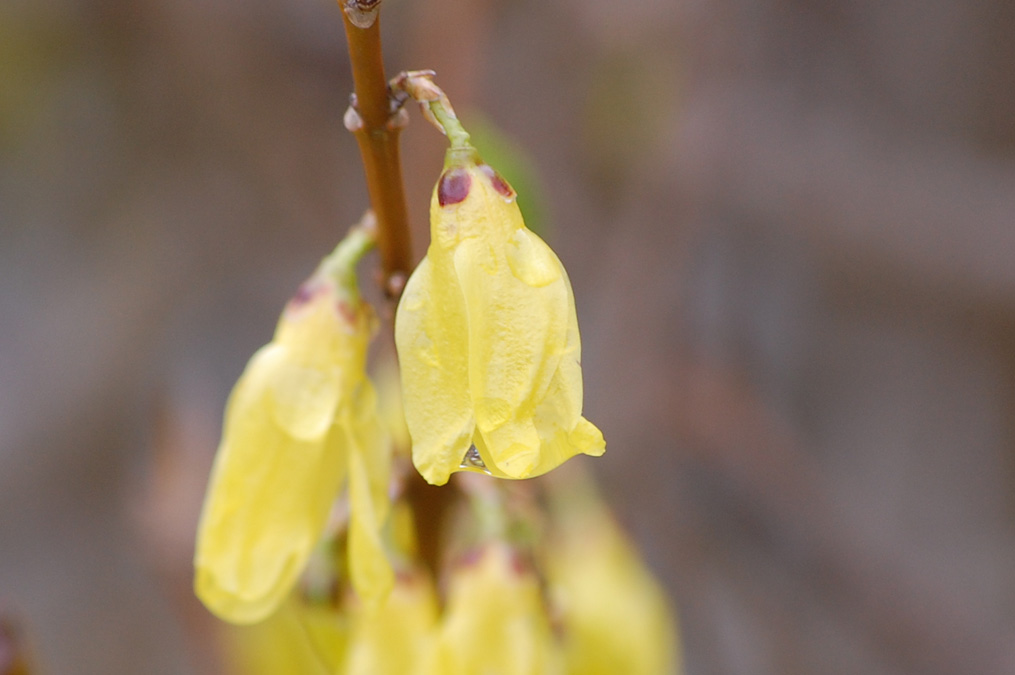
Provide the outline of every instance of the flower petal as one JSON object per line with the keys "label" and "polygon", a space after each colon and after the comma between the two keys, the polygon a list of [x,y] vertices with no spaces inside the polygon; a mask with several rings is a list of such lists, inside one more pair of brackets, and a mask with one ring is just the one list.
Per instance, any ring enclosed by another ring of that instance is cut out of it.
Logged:
{"label": "flower petal", "polygon": [[394,577],[382,539],[382,529],[391,507],[388,493],[391,467],[391,448],[383,432],[377,410],[375,393],[369,382],[364,382],[363,388],[356,400],[356,409],[350,412],[347,435],[349,446],[349,499],[351,508],[349,530],[349,564],[351,581],[360,598],[369,604],[375,604],[390,592]]}
{"label": "flower petal", "polygon": [[[539,462],[540,442],[533,415],[546,393],[566,347],[568,298],[559,263],[542,240],[530,233],[519,238],[526,245],[510,247],[513,263],[509,264],[505,250],[477,238],[460,243],[455,254],[455,270],[465,298],[469,340],[469,383],[478,428],[497,468],[514,479],[530,476]],[[548,259],[557,266],[557,279],[534,287],[520,277],[546,281]],[[501,208],[518,208],[499,199]]]}
{"label": "flower petal", "polygon": [[385,601],[376,608],[354,605],[350,609],[351,637],[347,660],[340,672],[352,675],[412,675],[420,672],[421,664],[430,650],[438,617],[438,606],[436,592],[428,576],[418,571],[410,571],[399,575],[397,582]]}
{"label": "flower petal", "polygon": [[395,336],[400,361],[406,422],[412,439],[413,461],[421,475],[431,484],[442,485],[457,468],[470,445],[475,425],[468,388],[467,360],[469,349],[461,291],[446,262],[435,252],[436,264],[429,258],[423,260],[410,277],[397,310],[395,326]]}
{"label": "flower petal", "polygon": [[322,438],[329,431],[341,393],[341,379],[336,368],[326,369],[299,366],[289,361],[280,366],[272,384],[274,418],[281,428],[295,438],[310,441]]}
{"label": "flower petal", "polygon": [[269,345],[258,352],[237,384],[227,406],[222,444],[218,451],[199,527],[195,565],[195,592],[209,608],[224,619],[238,623],[251,623],[267,617],[290,591],[320,535],[343,477],[344,453],[330,435],[313,442],[292,437],[275,423],[275,401],[270,388],[274,370],[279,364],[276,347]]}
{"label": "flower petal", "polygon": [[543,444],[539,465],[534,472],[536,476],[551,470],[573,456],[580,453],[599,456],[605,452],[605,442],[599,429],[581,416],[583,401],[583,386],[580,360],[581,356],[580,339],[573,295],[569,280],[565,271],[564,278],[568,294],[569,311],[565,348],[546,395],[536,410],[535,421]]}
{"label": "flower petal", "polygon": [[519,564],[515,553],[504,544],[490,543],[480,554],[480,558],[452,571],[446,608],[434,650],[424,670],[427,675],[473,675],[477,673],[497,673],[505,675],[564,675],[564,665],[561,651],[553,636],[536,574]]}

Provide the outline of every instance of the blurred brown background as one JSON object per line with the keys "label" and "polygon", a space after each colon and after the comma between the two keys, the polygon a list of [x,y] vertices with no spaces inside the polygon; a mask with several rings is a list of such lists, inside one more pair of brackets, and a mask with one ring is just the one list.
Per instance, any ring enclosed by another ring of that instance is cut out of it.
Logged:
{"label": "blurred brown background", "polygon": [[[1015,537],[1012,501],[1015,314],[1015,5],[1005,0],[847,1],[387,0],[382,11],[388,70],[431,67],[468,123],[468,109],[480,109],[533,158],[545,193],[552,243],[571,273],[583,329],[587,416],[605,430],[610,452],[592,467],[680,607],[688,674],[1015,673]],[[357,148],[340,123],[351,84],[338,6],[325,0],[5,0],[0,11],[0,611],[20,622],[40,671],[49,674],[211,673],[216,666],[190,631],[207,619],[188,591],[192,533],[225,396],[252,351],[267,340],[286,297],[366,205]],[[427,194],[440,166],[442,140],[415,115],[403,142],[418,256],[425,246]]]}

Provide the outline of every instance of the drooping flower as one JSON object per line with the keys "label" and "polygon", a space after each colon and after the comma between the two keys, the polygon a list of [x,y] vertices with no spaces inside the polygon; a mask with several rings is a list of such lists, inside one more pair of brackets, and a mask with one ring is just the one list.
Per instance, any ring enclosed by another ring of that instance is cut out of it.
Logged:
{"label": "drooping flower", "polygon": [[415,675],[421,672],[423,658],[430,648],[438,618],[437,596],[429,575],[418,569],[410,569],[400,572],[391,591],[383,602],[373,607],[355,601],[347,609],[350,624],[349,645],[343,671],[346,675]]}
{"label": "drooping flower", "polygon": [[366,351],[375,323],[371,308],[360,299],[355,280],[355,265],[372,240],[367,232],[357,227],[324,261],[284,309],[273,340],[254,355],[234,388],[226,409],[223,432],[199,526],[195,559],[195,591],[205,605],[223,619],[237,623],[252,623],[266,618],[290,592],[324,530],[330,510],[346,477],[350,483],[349,568],[353,587],[365,597],[383,596],[393,581],[379,532],[387,515],[390,454],[376,410],[376,395],[365,373]]}
{"label": "drooping flower", "polygon": [[452,570],[446,608],[433,649],[426,661],[425,675],[473,675],[480,673],[503,675],[564,675],[564,665],[561,652],[554,638],[536,574],[511,546],[503,542],[491,541],[472,553]]}
{"label": "drooping flower", "polygon": [[267,619],[251,625],[221,625],[221,644],[226,665],[225,671],[237,675],[331,675],[335,672],[334,663],[342,663],[347,652],[348,632],[347,620],[337,609],[310,605],[292,593]]}
{"label": "drooping flower", "polygon": [[578,453],[600,455],[606,447],[601,432],[582,416],[582,382],[579,333],[571,284],[560,261],[542,240],[524,226],[513,189],[468,146],[452,148],[431,200],[431,242],[426,256],[409,279],[396,313],[396,341],[402,372],[404,406],[417,469],[430,484],[445,484],[451,473],[463,469],[481,470],[503,478],[524,478],[544,474]]}
{"label": "drooping flower", "polygon": [[553,515],[554,529],[548,538],[545,565],[549,592],[562,628],[568,675],[672,675],[679,672],[679,641],[674,618],[670,611],[664,591],[589,484],[579,485],[569,483],[555,485]]}

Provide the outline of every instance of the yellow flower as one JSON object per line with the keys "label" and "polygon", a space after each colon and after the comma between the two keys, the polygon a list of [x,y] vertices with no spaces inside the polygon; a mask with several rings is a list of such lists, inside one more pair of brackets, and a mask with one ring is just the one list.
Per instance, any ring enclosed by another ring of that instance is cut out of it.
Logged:
{"label": "yellow flower", "polygon": [[438,619],[438,605],[435,591],[428,575],[420,571],[409,571],[399,574],[394,586],[384,602],[374,608],[352,602],[349,611],[351,624],[346,663],[342,672],[346,675],[413,675],[420,672],[422,658],[429,648]]}
{"label": "yellow flower", "polygon": [[389,356],[378,360],[374,378],[378,394],[378,409],[384,427],[391,438],[396,453],[408,455],[411,442],[406,424],[402,396],[402,390],[398,365],[393,353]]}
{"label": "yellow flower", "polygon": [[578,325],[571,286],[563,266],[550,248],[524,225],[512,188],[468,148],[453,148],[431,200],[431,242],[426,256],[411,276],[396,312],[396,341],[402,372],[404,405],[416,467],[428,482],[439,485],[460,469],[484,470],[497,477],[524,478],[544,474],[578,453],[600,455],[606,447],[601,432],[581,415],[583,396]]}
{"label": "yellow flower", "polygon": [[267,617],[290,592],[324,530],[332,504],[348,474],[351,507],[349,531],[350,576],[357,591],[368,598],[383,595],[391,586],[392,574],[378,533],[387,515],[390,454],[376,410],[376,395],[365,373],[366,352],[375,322],[370,307],[361,301],[355,283],[355,264],[371,241],[363,231],[354,230],[287,304],[272,341],[253,356],[235,387],[226,408],[223,435],[214,466],[199,526],[195,559],[195,591],[205,605],[223,619],[237,623],[254,623]]}
{"label": "yellow flower", "polygon": [[252,625],[223,625],[222,644],[226,661],[226,672],[236,675],[331,675],[334,671],[333,663],[341,663],[347,651],[348,629],[346,620],[337,609],[329,607],[311,606],[299,598],[291,596],[266,619]]}
{"label": "yellow flower", "polygon": [[557,531],[550,537],[546,566],[549,589],[562,624],[568,675],[669,675],[677,671],[679,644],[674,620],[670,612],[664,591],[616,524],[608,510],[586,489],[567,484],[567,496],[557,495]]}
{"label": "yellow flower", "polygon": [[431,675],[563,675],[563,660],[550,626],[537,577],[532,569],[519,558],[517,552],[505,544],[491,542],[453,570],[445,613],[436,642],[424,672]]}

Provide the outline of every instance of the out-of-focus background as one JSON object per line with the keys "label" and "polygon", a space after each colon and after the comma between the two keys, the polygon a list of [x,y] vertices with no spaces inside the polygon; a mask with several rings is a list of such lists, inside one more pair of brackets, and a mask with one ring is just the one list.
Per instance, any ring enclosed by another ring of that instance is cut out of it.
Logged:
{"label": "out-of-focus background", "polygon": [[[465,120],[477,109],[530,157],[541,189],[547,235],[571,273],[583,331],[587,415],[605,431],[610,451],[590,466],[679,607],[688,675],[1015,673],[1015,427],[1015,5],[1007,0],[928,0],[918,3],[829,0],[557,0],[388,0],[381,11],[388,69],[433,68]],[[42,674],[211,674],[215,661],[192,631],[210,620],[188,591],[193,528],[226,396],[250,354],[268,339],[286,297],[367,205],[357,149],[341,122],[351,84],[339,9],[328,0],[4,0],[0,10],[0,613],[17,621]],[[426,200],[441,164],[443,140],[415,114],[402,144],[418,257],[426,244]]]}

